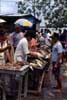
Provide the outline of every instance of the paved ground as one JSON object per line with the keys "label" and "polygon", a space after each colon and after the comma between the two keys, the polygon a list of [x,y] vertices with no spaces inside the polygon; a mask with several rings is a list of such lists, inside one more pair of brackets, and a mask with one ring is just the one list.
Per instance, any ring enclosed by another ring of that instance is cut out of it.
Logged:
{"label": "paved ground", "polygon": [[[52,87],[53,85],[54,87],[56,83],[54,79],[52,77],[51,80],[51,85],[47,87],[44,87],[40,95],[36,96],[29,95],[28,97],[24,98],[21,99],[24,100],[67,100],[67,75],[65,78],[64,74],[62,78],[63,89],[62,93],[59,93],[55,91]],[[62,72],[63,74],[63,71]]]}

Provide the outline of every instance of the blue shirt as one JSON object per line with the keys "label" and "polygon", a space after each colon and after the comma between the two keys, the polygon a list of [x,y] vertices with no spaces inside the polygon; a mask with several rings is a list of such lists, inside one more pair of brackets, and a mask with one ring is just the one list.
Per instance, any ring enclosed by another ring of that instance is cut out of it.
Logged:
{"label": "blue shirt", "polygon": [[53,46],[52,51],[52,59],[51,57],[52,61],[52,62],[56,62],[58,59],[58,54],[63,52],[63,48],[61,43],[59,42],[61,41],[57,41]]}
{"label": "blue shirt", "polygon": [[14,32],[11,34],[10,35],[11,41],[10,39],[11,44],[15,47],[17,47],[17,46],[19,42],[23,37],[24,34],[21,32],[18,33]]}

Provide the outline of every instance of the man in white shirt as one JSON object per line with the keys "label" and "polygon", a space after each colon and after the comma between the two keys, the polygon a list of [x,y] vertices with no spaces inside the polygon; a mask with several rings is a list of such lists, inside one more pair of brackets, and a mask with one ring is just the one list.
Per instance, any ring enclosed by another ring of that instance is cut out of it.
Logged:
{"label": "man in white shirt", "polygon": [[23,62],[21,61],[25,62],[27,59],[27,54],[29,54],[28,43],[27,39],[24,37],[24,38],[20,40],[19,45],[18,43],[15,53],[15,57],[14,55],[15,61]]}
{"label": "man in white shirt", "polygon": [[28,64],[27,59],[27,57],[29,54],[36,57],[40,56],[41,55],[37,52],[35,52],[29,51],[28,46],[28,42],[32,39],[32,35],[29,31],[24,35],[26,36],[22,38],[18,44],[15,52],[14,58],[15,62],[20,62],[22,65],[27,64]]}

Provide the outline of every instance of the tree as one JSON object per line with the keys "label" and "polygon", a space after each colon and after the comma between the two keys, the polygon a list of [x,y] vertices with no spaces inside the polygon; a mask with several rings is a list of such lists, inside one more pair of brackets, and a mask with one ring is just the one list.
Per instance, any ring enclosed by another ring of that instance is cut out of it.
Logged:
{"label": "tree", "polygon": [[48,27],[62,27],[67,25],[67,0],[24,0],[24,2],[20,2],[22,1],[18,2],[18,13],[31,14],[32,14],[37,17],[40,18],[42,18],[43,15],[44,19],[44,20],[48,20],[48,23],[46,23],[47,28]]}
{"label": "tree", "polygon": [[[52,27],[65,27],[67,23],[67,17],[66,19],[67,13],[67,1],[65,0],[66,1],[62,0],[55,0],[55,2],[53,8],[51,9],[51,13],[48,19],[49,19],[49,23],[52,23],[47,25],[47,26]],[[51,15],[52,13],[52,17]]]}

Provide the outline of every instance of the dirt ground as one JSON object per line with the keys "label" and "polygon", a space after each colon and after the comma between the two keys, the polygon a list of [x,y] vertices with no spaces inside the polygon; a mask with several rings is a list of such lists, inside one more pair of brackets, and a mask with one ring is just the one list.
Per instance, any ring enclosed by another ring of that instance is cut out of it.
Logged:
{"label": "dirt ground", "polygon": [[22,97],[22,100],[67,100],[67,76],[64,76],[63,74],[64,72],[62,68],[62,82],[63,88],[62,92],[58,92],[54,90],[56,89],[52,89],[54,88],[52,87],[56,85],[56,82],[52,76],[51,78],[51,82],[50,86],[45,87],[43,88],[41,93],[37,96],[29,95],[25,98]]}

